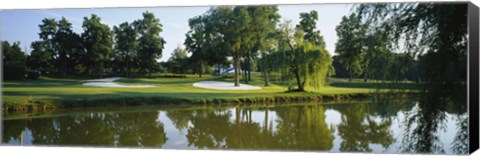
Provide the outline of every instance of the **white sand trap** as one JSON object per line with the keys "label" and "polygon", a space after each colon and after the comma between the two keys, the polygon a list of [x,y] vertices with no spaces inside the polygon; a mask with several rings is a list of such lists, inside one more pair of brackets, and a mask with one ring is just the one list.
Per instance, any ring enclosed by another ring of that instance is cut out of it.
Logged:
{"label": "white sand trap", "polygon": [[201,81],[203,82],[198,82],[193,84],[193,86],[201,88],[211,89],[220,90],[257,90],[262,89],[261,87],[244,84],[240,84],[240,86],[239,87],[235,87],[233,82],[229,82],[213,81]]}
{"label": "white sand trap", "polygon": [[91,80],[87,80],[86,79],[87,83],[83,83],[84,86],[104,87],[114,87],[131,88],[141,88],[156,87],[152,85],[127,85],[119,84],[114,82],[112,82],[120,79],[120,77],[115,77],[111,78],[97,79]]}
{"label": "white sand trap", "polygon": [[85,81],[92,82],[112,82],[120,79],[120,77],[111,77],[113,78],[109,78],[97,79],[87,80]]}

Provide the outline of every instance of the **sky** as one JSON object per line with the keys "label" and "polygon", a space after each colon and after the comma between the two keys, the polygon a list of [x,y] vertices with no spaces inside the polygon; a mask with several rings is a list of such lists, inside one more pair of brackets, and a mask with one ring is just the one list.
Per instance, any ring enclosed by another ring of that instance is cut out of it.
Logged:
{"label": "sky", "polygon": [[[188,24],[188,19],[205,13],[210,7],[156,7],[152,8],[105,8],[83,9],[54,9],[20,10],[0,10],[0,40],[5,41],[14,42],[19,41],[22,49],[30,51],[30,43],[40,39],[38,34],[40,30],[38,26],[44,18],[54,18],[58,21],[63,16],[72,24],[72,28],[76,33],[80,34],[84,31],[81,27],[84,17],[90,17],[91,14],[96,14],[101,18],[101,22],[108,25],[111,29],[123,22],[131,22],[142,18],[142,13],[146,11],[152,12],[160,21],[163,26],[163,30],[161,35],[167,42],[163,51],[163,57],[158,61],[166,61],[170,57],[173,50],[178,46],[184,47],[183,43],[185,39],[185,35],[189,29]],[[279,5],[279,14],[282,16],[282,20],[291,20],[295,26],[299,21],[299,14],[303,12],[309,12],[312,10],[317,10],[319,17],[317,24],[317,28],[324,37],[326,44],[327,50],[333,55],[335,43],[337,39],[335,28],[340,22],[342,17],[350,13],[352,5],[344,4],[318,4],[314,5]]]}

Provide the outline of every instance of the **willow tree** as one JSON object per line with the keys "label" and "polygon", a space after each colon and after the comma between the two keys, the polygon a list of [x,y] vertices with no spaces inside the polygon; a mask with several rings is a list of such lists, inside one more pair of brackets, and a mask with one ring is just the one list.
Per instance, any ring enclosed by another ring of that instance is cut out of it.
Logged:
{"label": "willow tree", "polygon": [[[288,22],[282,26],[281,38],[280,45],[281,49],[279,53],[275,55],[283,60],[279,67],[287,70],[288,72],[287,77],[291,80],[289,84],[290,85],[289,90],[294,91],[319,90],[324,84],[325,78],[331,70],[332,58],[324,45],[319,46],[314,43],[304,40],[304,32],[299,29],[293,30]],[[292,87],[296,85],[296,88]]]}
{"label": "willow tree", "polygon": [[450,84],[466,82],[467,61],[467,43],[468,39],[467,26],[467,3],[444,3],[440,4],[432,3],[388,3],[384,4],[363,4],[358,6],[356,10],[359,14],[367,23],[376,23],[371,25],[371,29],[383,29],[389,34],[391,42],[390,43],[396,46],[401,45],[416,55],[429,54],[427,62],[425,79],[430,82]]}

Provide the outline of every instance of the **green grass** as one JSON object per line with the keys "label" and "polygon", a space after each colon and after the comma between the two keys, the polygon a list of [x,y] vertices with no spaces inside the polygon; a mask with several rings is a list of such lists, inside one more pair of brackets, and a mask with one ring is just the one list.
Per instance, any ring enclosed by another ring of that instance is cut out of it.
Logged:
{"label": "green grass", "polygon": [[[194,103],[202,103],[206,104],[213,103],[221,104],[234,103],[253,103],[283,101],[281,102],[298,101],[312,101],[326,99],[338,99],[348,97],[361,97],[379,90],[369,84],[360,84],[360,82],[347,82],[336,80],[329,85],[316,92],[292,92],[286,93],[286,86],[276,85],[274,80],[270,87],[264,87],[260,74],[255,73],[249,83],[251,85],[263,86],[261,90],[239,91],[232,91],[204,89],[192,86],[193,83],[208,80],[224,81],[233,83],[233,79],[218,76],[204,75],[201,79],[194,75],[187,75],[187,78],[123,78],[115,82],[123,84],[142,85],[148,84],[158,86],[151,88],[114,88],[92,87],[82,85],[86,79],[82,78],[50,78],[42,77],[38,80],[22,81],[7,81],[3,82],[3,106],[4,110],[36,110],[47,109],[53,107],[87,107],[99,105],[144,105],[167,104]],[[395,87],[412,88],[403,84]],[[383,88],[393,86],[384,84]]]}

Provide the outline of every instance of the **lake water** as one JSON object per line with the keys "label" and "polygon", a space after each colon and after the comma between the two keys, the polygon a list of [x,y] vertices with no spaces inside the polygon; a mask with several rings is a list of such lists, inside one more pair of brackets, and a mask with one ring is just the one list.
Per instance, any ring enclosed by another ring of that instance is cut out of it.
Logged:
{"label": "lake water", "polygon": [[21,115],[9,114],[4,114],[2,142],[13,145],[87,146],[106,147],[133,147],[179,149],[233,149],[281,151],[359,152],[388,153],[439,153],[456,154],[468,152],[468,115],[464,106],[460,106],[456,103],[440,104],[436,101],[431,104],[423,104],[421,100],[399,99],[397,100],[372,101],[326,104],[306,104],[263,106],[180,107],[164,106],[80,109],[67,111],[58,111],[37,114],[32,117],[22,117]]}

